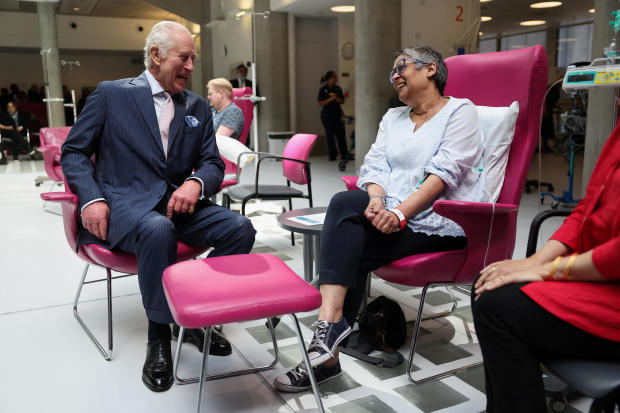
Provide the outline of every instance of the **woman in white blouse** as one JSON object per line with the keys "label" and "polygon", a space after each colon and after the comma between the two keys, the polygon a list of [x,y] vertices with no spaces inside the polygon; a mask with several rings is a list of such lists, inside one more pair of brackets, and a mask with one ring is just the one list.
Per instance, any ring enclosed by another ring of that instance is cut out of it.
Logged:
{"label": "woman in white blouse", "polygon": [[[396,53],[389,79],[404,106],[388,110],[380,124],[376,140],[365,158],[358,181],[359,190],[343,192],[336,195],[331,200],[323,227],[321,244],[319,280],[322,303],[313,339],[308,348],[308,354],[318,383],[341,376],[337,347],[350,331],[363,298],[368,272],[388,263],[412,254],[462,248],[466,243],[465,233],[457,224],[433,212],[432,203],[439,199],[483,201],[485,190],[480,168],[483,150],[475,106],[469,100],[443,96],[448,73],[441,55],[429,47],[405,48]],[[274,380],[275,386],[282,391],[295,392],[311,389],[306,366],[302,363]]]}

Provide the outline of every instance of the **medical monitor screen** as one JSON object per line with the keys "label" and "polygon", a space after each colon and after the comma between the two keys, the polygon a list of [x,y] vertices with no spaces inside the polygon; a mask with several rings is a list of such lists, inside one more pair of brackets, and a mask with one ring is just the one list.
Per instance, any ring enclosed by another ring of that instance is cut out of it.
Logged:
{"label": "medical monitor screen", "polygon": [[592,73],[582,73],[578,74],[569,74],[567,77],[567,82],[590,82],[594,80],[594,74]]}

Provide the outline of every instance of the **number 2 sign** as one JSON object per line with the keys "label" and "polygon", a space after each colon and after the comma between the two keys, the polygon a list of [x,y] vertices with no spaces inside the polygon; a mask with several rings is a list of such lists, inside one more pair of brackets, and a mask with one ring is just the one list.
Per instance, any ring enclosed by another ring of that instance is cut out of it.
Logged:
{"label": "number 2 sign", "polygon": [[456,7],[458,11],[458,15],[456,17],[456,21],[461,22],[463,21],[463,16],[464,8],[461,6],[456,6]]}

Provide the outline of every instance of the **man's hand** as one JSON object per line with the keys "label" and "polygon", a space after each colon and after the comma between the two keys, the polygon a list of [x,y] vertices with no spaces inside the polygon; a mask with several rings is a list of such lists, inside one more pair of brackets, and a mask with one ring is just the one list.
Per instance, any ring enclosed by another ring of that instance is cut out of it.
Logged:
{"label": "man's hand", "polygon": [[81,213],[82,223],[83,227],[98,238],[103,240],[107,239],[108,220],[109,218],[110,210],[106,202],[102,201],[97,201],[87,206]]}
{"label": "man's hand", "polygon": [[23,126],[17,126],[17,131],[21,132],[23,130]]}
{"label": "man's hand", "polygon": [[173,193],[167,205],[167,218],[169,219],[173,218],[173,214],[188,213],[193,214],[195,206],[201,193],[202,187],[199,181],[193,179],[189,179],[175,191]]}

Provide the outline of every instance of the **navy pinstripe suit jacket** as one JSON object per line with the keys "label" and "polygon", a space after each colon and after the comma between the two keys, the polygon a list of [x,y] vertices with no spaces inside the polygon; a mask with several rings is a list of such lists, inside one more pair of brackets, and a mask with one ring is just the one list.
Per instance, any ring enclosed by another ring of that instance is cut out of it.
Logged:
{"label": "navy pinstripe suit jacket", "polygon": [[[72,191],[78,196],[80,208],[91,200],[104,197],[110,209],[107,243],[99,240],[82,228],[78,237],[79,245],[93,242],[106,246],[113,247],[127,234],[134,229],[139,219],[154,208],[163,198],[167,197],[189,177],[194,176],[203,180],[205,197],[215,193],[222,181],[224,166],[217,149],[210,108],[204,99],[188,91],[172,96],[175,107],[175,116],[170,125],[167,160],[165,158],[151,91],[145,73],[138,77],[113,81],[102,82],[90,96],[62,148],[61,165],[66,179]],[[184,119],[188,115],[194,116],[200,123],[197,127],[188,126]],[[94,154],[97,160],[94,166],[90,159]]]}

